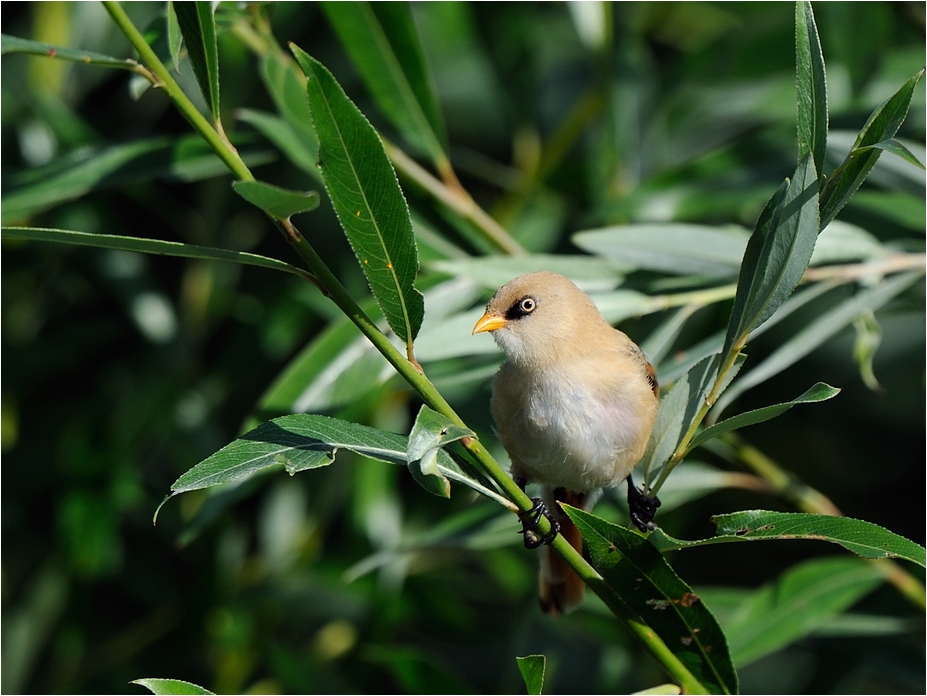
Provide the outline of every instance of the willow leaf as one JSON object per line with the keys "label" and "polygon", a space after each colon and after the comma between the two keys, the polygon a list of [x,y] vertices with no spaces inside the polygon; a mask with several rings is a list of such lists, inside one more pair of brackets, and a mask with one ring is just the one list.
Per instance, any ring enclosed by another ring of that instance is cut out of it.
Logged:
{"label": "willow leaf", "polygon": [[418,268],[418,259],[409,210],[396,176],[377,133],[323,65],[297,47],[292,45],[292,50],[308,79],[309,102],[319,144],[320,167],[326,187],[342,226],[367,278],[369,285],[391,328],[406,343],[407,351],[411,356],[412,343],[420,328],[424,314],[423,296],[413,287]]}

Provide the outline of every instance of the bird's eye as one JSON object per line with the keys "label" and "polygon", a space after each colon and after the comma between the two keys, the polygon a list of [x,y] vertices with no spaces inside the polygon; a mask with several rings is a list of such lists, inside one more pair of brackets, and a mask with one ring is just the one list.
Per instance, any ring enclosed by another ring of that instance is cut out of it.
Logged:
{"label": "bird's eye", "polygon": [[520,300],[519,304],[519,308],[523,314],[527,314],[533,312],[536,308],[537,304],[535,300],[531,297],[527,297]]}

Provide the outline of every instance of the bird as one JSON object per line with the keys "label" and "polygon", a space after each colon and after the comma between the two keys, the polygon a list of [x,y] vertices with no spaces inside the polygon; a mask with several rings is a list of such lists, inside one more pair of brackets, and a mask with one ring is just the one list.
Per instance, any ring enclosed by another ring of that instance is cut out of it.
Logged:
{"label": "bird", "polygon": [[[473,329],[473,334],[489,332],[507,357],[493,379],[491,409],[497,436],[510,457],[512,477],[523,491],[528,483],[542,483],[542,494],[531,511],[522,516],[525,546],[540,547],[539,598],[543,613],[558,615],[575,610],[582,602],[586,585],[557,553],[548,547],[558,531],[582,554],[582,536],[558,503],[591,510],[601,490],[628,481],[628,498],[633,523],[643,531],[657,528],[652,521],[659,499],[647,497],[633,485],[630,474],[645,452],[657,411],[659,392],[655,371],[641,349],[624,333],[608,324],[590,297],[566,277],[546,270],[522,275],[506,283],[493,295]],[[541,538],[533,528],[542,513],[551,520],[551,533]]]}

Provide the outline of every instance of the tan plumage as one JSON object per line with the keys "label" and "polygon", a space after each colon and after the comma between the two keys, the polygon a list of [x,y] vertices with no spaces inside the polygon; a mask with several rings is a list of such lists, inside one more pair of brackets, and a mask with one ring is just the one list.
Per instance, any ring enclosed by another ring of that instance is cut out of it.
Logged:
{"label": "tan plumage", "polygon": [[[513,477],[522,484],[526,481],[542,483],[547,508],[561,523],[561,532],[580,552],[582,541],[577,530],[557,506],[556,500],[589,510],[599,489],[615,486],[627,478],[644,453],[656,413],[658,392],[653,370],[636,344],[606,322],[590,298],[567,278],[549,271],[521,275],[500,288],[487,305],[485,314],[474,327],[474,333],[489,331],[507,356],[493,383],[492,412],[500,440],[511,458]],[[572,570],[546,546],[541,549],[541,604],[547,614],[570,611],[580,604],[585,586]]]}

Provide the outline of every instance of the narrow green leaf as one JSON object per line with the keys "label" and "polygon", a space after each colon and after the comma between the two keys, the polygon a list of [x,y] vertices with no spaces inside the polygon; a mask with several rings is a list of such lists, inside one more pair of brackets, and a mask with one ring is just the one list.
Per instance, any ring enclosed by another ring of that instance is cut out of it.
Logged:
{"label": "narrow green leaf", "polygon": [[440,449],[451,443],[466,437],[476,437],[475,433],[469,429],[458,426],[442,415],[423,405],[420,409],[409,436],[407,454],[407,462],[414,479],[428,491],[445,498],[450,497],[450,486],[446,477],[441,474],[438,466],[437,455]]}
{"label": "narrow green leaf", "polygon": [[870,522],[849,518],[807,513],[786,513],[761,510],[752,510],[712,517],[717,527],[717,536],[702,540],[686,541],[672,538],[659,529],[649,536],[651,543],[662,552],[720,543],[763,540],[803,539],[826,541],[838,544],[858,555],[874,559],[890,557],[904,558],[925,567],[925,549],[914,542]]}
{"label": "narrow green leaf", "polygon": [[748,238],[746,231],[736,227],[726,228],[674,223],[670,224],[641,224],[617,226],[580,232],[573,235],[572,240],[578,247],[590,253],[617,260],[634,267],[676,274],[699,274],[717,277],[734,276],[740,264]]}
{"label": "narrow green leaf", "polygon": [[811,154],[817,172],[822,172],[823,168],[827,142],[828,122],[828,110],[825,68],[820,42],[810,0],[802,0],[796,4],[796,77],[798,112],[799,160],[807,154]]}
{"label": "narrow green leaf", "polygon": [[838,394],[840,390],[823,383],[819,382],[792,401],[769,406],[743,413],[723,421],[703,430],[693,438],[690,447],[692,449],[709,440],[737,429],[769,420],[778,416],[792,408],[796,404],[821,402],[832,398]]}
{"label": "narrow green leaf", "polygon": [[174,2],[174,8],[193,71],[207,105],[215,123],[220,120],[218,49],[212,1]]}
{"label": "narrow green leaf", "polygon": [[418,269],[417,252],[408,208],[392,166],[375,131],[364,116],[350,100],[326,68],[296,46],[291,48],[308,79],[309,102],[320,143],[320,164],[324,181],[342,226],[367,278],[370,287],[390,326],[405,344],[409,356],[424,315],[424,301],[413,285]]}
{"label": "narrow green leaf", "polygon": [[180,680],[171,679],[145,678],[143,679],[134,680],[130,683],[139,685],[147,689],[153,694],[160,696],[193,696],[214,694],[212,692],[192,683]]}
{"label": "narrow green leaf", "polygon": [[731,694],[738,692],[738,678],[732,664],[725,636],[711,612],[689,586],[680,579],[658,551],[649,544],[646,538],[581,510],[564,505],[564,509],[580,530],[587,544],[591,563],[617,595],[653,629],[699,682],[712,693]]}
{"label": "narrow green leaf", "polygon": [[743,341],[747,335],[769,318],[789,298],[809,265],[820,228],[818,213],[818,188],[815,169],[810,155],[806,155],[799,164],[787,188],[780,187],[761,215],[755,232],[748,245],[740,275],[734,309],[729,324],[723,354],[727,355],[732,347]]}
{"label": "narrow green leaf", "polygon": [[430,156],[436,164],[447,162],[447,144],[446,131],[432,79],[409,7],[406,3],[394,2],[371,3],[365,2],[340,3],[323,2],[323,9],[382,112],[411,144]]}
{"label": "narrow green leaf", "polygon": [[823,314],[781,345],[760,364],[737,380],[716,403],[713,409],[715,415],[722,413],[729,404],[741,394],[789,367],[818,347],[864,314],[876,310],[908,288],[923,275],[923,271],[913,271],[892,277],[872,288],[860,292],[843,303]]}
{"label": "narrow green leaf", "polygon": [[235,181],[232,185],[238,195],[266,212],[272,217],[279,220],[285,220],[293,215],[315,209],[319,204],[319,194],[314,191],[302,192],[285,189],[260,181]]}
{"label": "narrow green leaf", "polygon": [[898,156],[921,169],[925,169],[925,165],[910,151],[910,149],[897,139],[893,138],[867,146],[853,149],[854,157],[873,149],[881,149],[892,153]]}
{"label": "narrow green leaf", "polygon": [[916,85],[924,74],[922,69],[904,84],[896,93],[880,106],[876,108],[859,134],[853,147],[845,160],[835,171],[821,193],[821,225],[826,225],[834,218],[861,185],[880,156],[882,148],[872,148],[859,153],[857,150],[893,139],[907,115]]}
{"label": "narrow green leaf", "polygon": [[778,650],[812,633],[878,587],[884,579],[879,568],[855,558],[825,558],[811,560],[788,570],[777,579],[765,585],[747,598],[724,625],[735,664],[740,667]]}
{"label": "narrow green leaf", "polygon": [[523,657],[516,657],[517,664],[529,695],[541,695],[543,689],[546,667],[546,656],[542,654],[536,654]]}
{"label": "narrow green leaf", "polygon": [[18,53],[41,56],[69,61],[135,71],[140,65],[134,60],[117,58],[95,52],[62,47],[24,39],[0,33],[0,52],[4,55],[11,53]]}
{"label": "narrow green leaf", "polygon": [[151,254],[217,261],[231,262],[273,269],[286,272],[306,278],[308,274],[303,270],[279,260],[250,253],[192,245],[169,241],[45,228],[19,227],[2,227],[2,238],[50,242]]}

